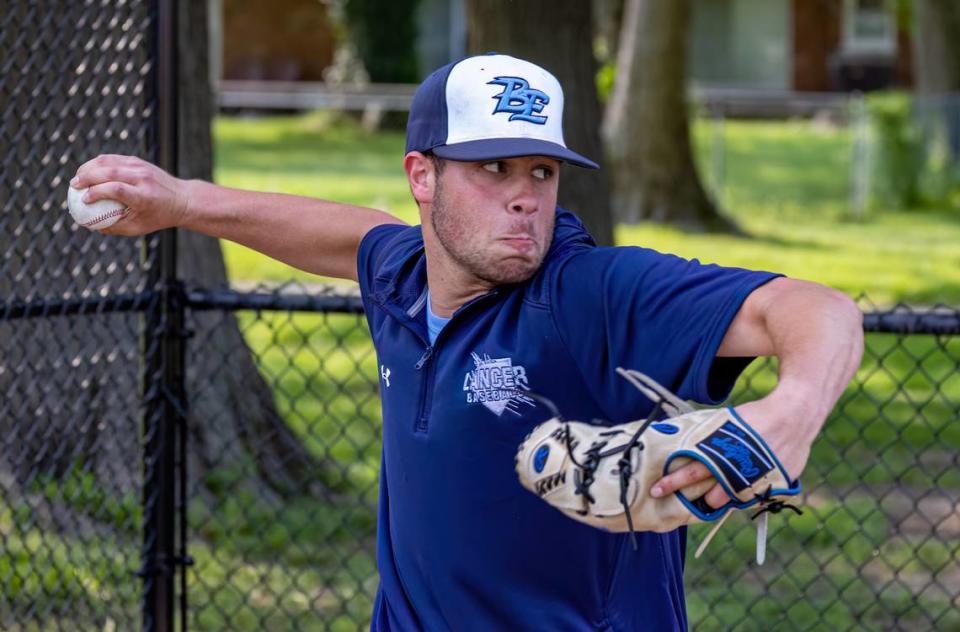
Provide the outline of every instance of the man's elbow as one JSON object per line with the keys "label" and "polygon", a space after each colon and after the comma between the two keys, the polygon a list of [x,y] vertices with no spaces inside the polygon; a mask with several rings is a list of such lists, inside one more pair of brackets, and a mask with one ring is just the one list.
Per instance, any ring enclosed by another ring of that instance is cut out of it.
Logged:
{"label": "man's elbow", "polygon": [[831,306],[831,310],[835,311],[838,315],[845,319],[849,326],[862,333],[863,329],[863,313],[855,301],[846,294],[838,290],[823,286]]}
{"label": "man's elbow", "polygon": [[810,281],[793,279],[783,279],[779,289],[783,293],[779,296],[793,298],[783,306],[791,310],[799,310],[820,321],[828,323],[830,327],[843,331],[852,339],[863,339],[863,314],[856,302],[843,292],[822,284]]}
{"label": "man's elbow", "polygon": [[821,312],[828,317],[832,325],[845,333],[844,337],[852,342],[857,356],[862,355],[864,334],[863,329],[863,314],[857,303],[846,294],[833,288],[813,283],[817,289]]}

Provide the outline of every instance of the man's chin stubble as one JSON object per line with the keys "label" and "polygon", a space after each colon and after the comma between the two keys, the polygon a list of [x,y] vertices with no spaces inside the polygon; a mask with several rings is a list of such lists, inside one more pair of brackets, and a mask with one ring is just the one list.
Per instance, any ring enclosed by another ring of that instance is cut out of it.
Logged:
{"label": "man's chin stubble", "polygon": [[474,276],[487,283],[494,285],[504,285],[521,283],[528,280],[534,276],[542,264],[542,260],[533,265],[513,266],[507,265],[498,270],[489,267],[482,270],[472,270]]}

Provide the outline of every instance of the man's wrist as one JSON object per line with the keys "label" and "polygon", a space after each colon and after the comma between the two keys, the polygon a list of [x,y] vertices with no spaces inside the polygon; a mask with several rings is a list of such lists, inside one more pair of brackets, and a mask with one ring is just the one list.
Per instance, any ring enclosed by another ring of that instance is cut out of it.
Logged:
{"label": "man's wrist", "polygon": [[176,218],[176,227],[196,230],[200,228],[200,216],[203,209],[208,207],[209,202],[205,200],[210,187],[215,186],[210,183],[199,179],[180,180],[181,198]]}
{"label": "man's wrist", "polygon": [[810,434],[811,441],[822,426],[833,407],[835,403],[833,397],[825,393],[818,385],[803,381],[781,379],[775,389],[766,398],[796,425],[796,430],[805,435]]}

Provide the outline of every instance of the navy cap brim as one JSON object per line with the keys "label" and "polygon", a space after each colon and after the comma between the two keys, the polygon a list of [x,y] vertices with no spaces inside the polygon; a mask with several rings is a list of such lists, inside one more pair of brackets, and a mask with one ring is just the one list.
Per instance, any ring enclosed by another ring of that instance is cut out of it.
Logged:
{"label": "navy cap brim", "polygon": [[598,169],[599,165],[583,156],[556,143],[539,139],[525,138],[498,138],[496,139],[484,139],[434,147],[430,150],[440,158],[459,161],[472,161],[493,160],[529,156],[545,156],[586,168]]}

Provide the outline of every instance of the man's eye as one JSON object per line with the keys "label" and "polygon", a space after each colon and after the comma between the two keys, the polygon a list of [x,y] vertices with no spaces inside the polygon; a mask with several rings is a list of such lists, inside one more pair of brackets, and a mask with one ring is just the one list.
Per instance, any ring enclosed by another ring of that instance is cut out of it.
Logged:
{"label": "man's eye", "polygon": [[498,173],[502,172],[502,161],[492,161],[494,162],[483,163],[482,168],[493,173]]}
{"label": "man's eye", "polygon": [[532,175],[536,178],[543,180],[547,179],[551,176],[553,172],[551,168],[545,167],[537,167],[532,171]]}

